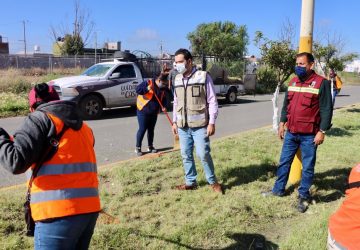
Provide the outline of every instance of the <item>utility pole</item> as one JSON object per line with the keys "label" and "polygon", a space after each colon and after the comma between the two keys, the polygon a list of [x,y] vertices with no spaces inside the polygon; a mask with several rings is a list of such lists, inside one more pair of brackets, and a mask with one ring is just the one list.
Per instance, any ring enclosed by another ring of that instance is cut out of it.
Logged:
{"label": "utility pole", "polygon": [[24,51],[25,57],[27,56],[27,52],[26,39],[26,21],[24,20],[22,21],[23,25],[23,40],[19,40],[22,41],[24,42]]}
{"label": "utility pole", "polygon": [[97,62],[97,32],[96,31],[94,32],[95,38],[95,65]]}
{"label": "utility pole", "polygon": [[303,52],[307,52],[312,53],[313,32],[314,10],[314,6],[315,0],[302,0],[301,20],[300,35],[299,49],[299,53]]}
{"label": "utility pole", "polygon": [[[312,53],[312,43],[313,31],[314,9],[314,4],[315,0],[302,0],[301,21],[300,34],[299,49],[299,53],[305,52]],[[291,166],[288,182],[291,184],[296,184],[300,182],[302,170],[301,152],[299,148],[294,159]]]}
{"label": "utility pole", "polygon": [[160,41],[160,50],[161,60],[163,57],[163,48],[162,41]]}

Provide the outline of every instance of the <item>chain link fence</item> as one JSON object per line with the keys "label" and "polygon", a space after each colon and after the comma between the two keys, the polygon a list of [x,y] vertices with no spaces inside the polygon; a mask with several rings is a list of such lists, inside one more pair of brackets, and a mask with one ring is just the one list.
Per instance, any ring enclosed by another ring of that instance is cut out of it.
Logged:
{"label": "chain link fence", "polygon": [[11,68],[22,69],[36,68],[47,69],[51,73],[53,69],[60,68],[86,68],[107,58],[112,58],[112,55],[97,55],[95,58],[95,55],[88,55],[59,57],[51,55],[38,55],[37,54],[24,56],[25,55],[0,55],[0,69],[7,69]]}

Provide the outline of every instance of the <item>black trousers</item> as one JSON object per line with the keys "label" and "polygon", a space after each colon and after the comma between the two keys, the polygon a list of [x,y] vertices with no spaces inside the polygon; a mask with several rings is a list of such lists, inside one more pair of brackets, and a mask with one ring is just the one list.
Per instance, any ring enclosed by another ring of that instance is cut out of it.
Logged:
{"label": "black trousers", "polygon": [[145,134],[146,130],[147,132],[148,146],[153,146],[154,132],[155,127],[157,120],[157,114],[147,115],[138,113],[137,116],[139,127],[136,137],[136,147],[141,147],[143,138]]}

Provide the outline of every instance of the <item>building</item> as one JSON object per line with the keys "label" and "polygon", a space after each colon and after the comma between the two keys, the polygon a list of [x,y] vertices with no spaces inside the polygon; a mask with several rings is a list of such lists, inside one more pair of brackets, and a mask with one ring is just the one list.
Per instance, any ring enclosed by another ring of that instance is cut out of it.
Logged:
{"label": "building", "polygon": [[9,54],[9,44],[6,38],[5,38],[0,35],[0,54]]}
{"label": "building", "polygon": [[[120,41],[116,42],[106,42],[102,48],[97,48],[95,54],[95,48],[84,48],[84,55],[89,55],[93,56],[96,54],[100,57],[105,57],[112,56],[115,52],[116,51],[120,51],[121,49],[121,42]],[[64,44],[63,39],[59,39],[58,41],[53,44],[53,55],[56,56],[61,56],[61,48],[63,45]]]}
{"label": "building", "polygon": [[345,66],[345,67],[344,71],[347,72],[353,72],[360,73],[360,60],[354,60],[354,61],[346,65]]}

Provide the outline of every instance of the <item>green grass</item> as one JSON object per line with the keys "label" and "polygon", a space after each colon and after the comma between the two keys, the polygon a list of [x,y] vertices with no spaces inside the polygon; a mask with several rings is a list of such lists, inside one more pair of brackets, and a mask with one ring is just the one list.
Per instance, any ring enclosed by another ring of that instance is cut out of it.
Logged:
{"label": "green grass", "polygon": [[21,93],[22,94],[17,94],[6,92],[0,92],[0,118],[12,116],[22,115],[26,115],[29,111],[29,108],[27,94]]}
{"label": "green grass", "polygon": [[359,86],[360,84],[360,75],[358,73],[352,72],[339,72],[339,76],[340,76],[342,80],[344,85],[354,85]]}
{"label": "green grass", "polygon": [[83,70],[79,68],[69,69],[55,69],[53,73],[49,73],[44,69],[37,68],[25,69],[17,69],[11,68],[6,70],[0,70],[0,118],[21,115],[27,115],[29,108],[27,102],[27,95],[33,85],[37,83],[46,82],[64,76],[78,74]]}
{"label": "green grass", "polygon": [[[212,153],[218,178],[225,188],[225,195],[214,193],[206,183],[201,166],[197,162],[199,190],[193,191],[177,191],[172,188],[176,185],[183,183],[183,171],[179,151],[153,159],[131,160],[109,167],[99,168],[101,198],[104,211],[116,219],[101,214],[91,244],[91,249],[254,249],[257,238],[266,241],[267,249],[325,249],[328,217],[340,204],[348,174],[352,166],[359,160],[360,134],[360,105],[354,105],[346,109],[335,111],[332,129],[327,134],[325,143],[319,147],[314,184],[311,189],[315,201],[306,213],[301,214],[296,211],[297,191],[290,187],[290,194],[285,197],[262,197],[260,192],[271,188],[275,180],[275,173],[282,142],[267,128],[259,129],[217,140],[212,142]],[[22,206],[26,187],[18,189],[16,193],[9,189],[0,191],[0,239],[0,248],[9,249],[32,248],[32,240],[22,236],[24,229]]]}

